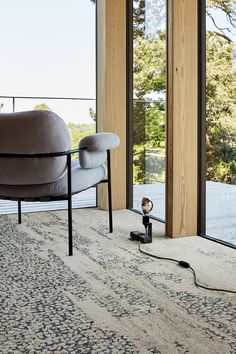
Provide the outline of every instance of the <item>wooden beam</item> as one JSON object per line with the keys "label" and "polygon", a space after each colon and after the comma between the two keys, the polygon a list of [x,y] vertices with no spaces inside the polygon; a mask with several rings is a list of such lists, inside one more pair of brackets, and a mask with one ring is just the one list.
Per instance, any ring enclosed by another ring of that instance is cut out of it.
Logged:
{"label": "wooden beam", "polygon": [[198,180],[197,176],[198,152],[197,138],[198,136],[198,108],[197,85],[198,80],[197,59],[198,58],[197,37],[198,30],[197,23],[197,0],[168,0],[168,67],[167,120],[167,170],[166,193],[166,235],[174,237],[197,235],[197,186]]}
{"label": "wooden beam", "polygon": [[[113,209],[120,209],[126,208],[126,0],[97,0],[97,128],[99,132],[104,131],[113,132],[119,135],[121,142],[120,147],[111,152],[112,174],[112,187]],[[98,206],[106,210],[108,206],[106,186],[100,184],[98,192]]]}

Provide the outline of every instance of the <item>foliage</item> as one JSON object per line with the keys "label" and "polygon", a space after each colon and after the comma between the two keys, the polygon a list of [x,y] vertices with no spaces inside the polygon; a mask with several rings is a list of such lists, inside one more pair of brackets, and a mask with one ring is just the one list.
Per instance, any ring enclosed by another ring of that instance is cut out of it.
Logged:
{"label": "foliage", "polygon": [[159,159],[157,149],[163,153],[165,146],[165,106],[164,101],[166,82],[166,44],[165,33],[160,31],[153,36],[146,36],[144,30],[145,1],[139,0],[135,0],[134,11],[134,63],[133,70],[134,80],[133,84],[134,88],[133,125],[134,137],[133,156],[133,177],[134,183],[141,184],[155,182],[164,182],[164,166],[156,173],[149,171],[150,161],[148,154],[150,150],[156,155],[156,159]]}
{"label": "foliage", "polygon": [[133,15],[133,32],[134,38],[143,37],[143,36],[145,29],[145,0],[133,0],[133,6],[134,10]]}
{"label": "foliage", "polygon": [[95,132],[95,124],[80,124],[68,123],[67,126],[71,136],[72,146],[73,150],[74,149],[78,148],[78,144],[81,139],[87,135],[94,134]]}
{"label": "foliage", "polygon": [[45,110],[52,111],[52,110],[49,106],[44,103],[43,103],[36,105],[34,108],[34,110]]}
{"label": "foliage", "polygon": [[92,120],[96,123],[96,113],[94,109],[90,107],[89,110],[89,115]]}
{"label": "foliage", "polygon": [[[234,45],[231,40],[226,34],[231,32],[236,23],[235,12],[235,2],[231,0],[208,0],[206,12],[213,22],[217,31],[207,32],[206,43],[206,69],[207,73],[206,82],[206,99],[207,103],[206,112],[206,179],[226,183],[236,183],[236,73],[233,69],[233,55]],[[212,15],[211,9],[218,9],[224,13],[228,21],[228,27],[222,29]]]}
{"label": "foliage", "polygon": [[206,123],[206,132],[207,136],[206,145],[207,150],[206,159],[206,179],[216,181],[227,183],[235,183],[236,169],[236,75],[232,70],[232,58],[233,44],[228,42],[225,38],[212,33],[207,33],[207,71],[206,92],[207,96]]}
{"label": "foliage", "polygon": [[147,39],[140,37],[137,38],[135,42],[134,57],[134,90],[136,98],[145,98],[149,94],[155,92],[159,92],[165,91],[166,79],[166,64],[165,66],[166,47],[165,34],[159,33],[156,37]]}

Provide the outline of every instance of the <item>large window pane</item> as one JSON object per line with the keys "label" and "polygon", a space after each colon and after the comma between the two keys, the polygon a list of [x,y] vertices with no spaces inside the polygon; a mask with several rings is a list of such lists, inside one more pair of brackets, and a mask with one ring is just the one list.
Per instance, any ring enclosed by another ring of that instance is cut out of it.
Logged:
{"label": "large window pane", "polygon": [[[95,18],[96,10],[94,1],[86,0],[43,0],[39,1],[25,0],[1,0],[1,14],[0,29],[1,35],[1,76],[0,99],[0,112],[4,113],[8,112],[38,109],[48,109],[57,113],[67,124],[71,135],[73,148],[77,148],[78,142],[83,136],[96,132],[96,114],[95,110],[96,102],[96,71]],[[96,189],[82,193],[78,196],[74,196],[73,203],[74,207],[96,205]],[[59,208],[67,208],[65,201],[53,203],[23,203],[22,210],[27,211]],[[0,201],[0,213],[11,212],[16,212],[18,205],[14,202]]]}
{"label": "large window pane", "polygon": [[223,1],[215,0],[207,2],[206,15],[207,21],[206,48],[207,52],[206,75],[207,102],[206,113],[206,149],[206,231],[207,235],[223,240],[230,243],[236,244],[236,26],[235,0]]}
{"label": "large window pane", "polygon": [[166,81],[166,0],[133,0],[133,100],[133,175],[134,191],[133,208],[138,209],[142,197],[148,197],[154,202],[153,215],[165,220],[165,103]]}

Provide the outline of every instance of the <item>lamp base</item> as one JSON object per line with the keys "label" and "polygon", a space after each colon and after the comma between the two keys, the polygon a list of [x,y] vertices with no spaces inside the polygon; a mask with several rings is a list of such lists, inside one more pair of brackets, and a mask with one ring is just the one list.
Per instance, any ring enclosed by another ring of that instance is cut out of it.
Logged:
{"label": "lamp base", "polygon": [[130,234],[130,238],[131,240],[135,240],[139,241],[143,243],[152,243],[152,235],[148,234],[145,234],[138,231],[131,231]]}

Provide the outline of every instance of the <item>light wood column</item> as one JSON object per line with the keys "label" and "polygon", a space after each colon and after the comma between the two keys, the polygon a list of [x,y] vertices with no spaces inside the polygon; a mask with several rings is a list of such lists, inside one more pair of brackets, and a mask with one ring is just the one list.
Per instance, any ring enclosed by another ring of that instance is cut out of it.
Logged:
{"label": "light wood column", "polygon": [[[97,126],[98,132],[104,131],[117,133],[122,141],[118,149],[111,150],[112,178],[112,189],[113,209],[121,209],[126,208],[126,0],[97,0]],[[108,206],[107,195],[107,185],[100,185],[98,191],[98,206],[106,210]]]}
{"label": "light wood column", "polygon": [[168,81],[167,118],[167,170],[166,193],[166,235],[173,237],[177,237],[197,234],[197,182],[198,148],[197,144],[198,132],[198,94],[197,90],[198,76],[197,57],[198,59],[197,36],[198,29],[197,22],[197,0],[168,0]]}

